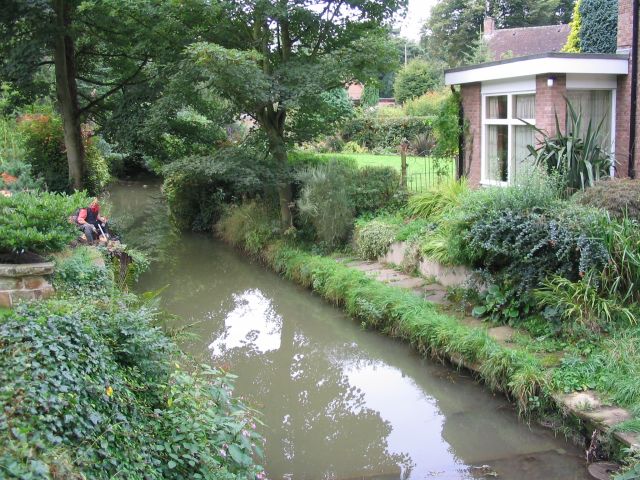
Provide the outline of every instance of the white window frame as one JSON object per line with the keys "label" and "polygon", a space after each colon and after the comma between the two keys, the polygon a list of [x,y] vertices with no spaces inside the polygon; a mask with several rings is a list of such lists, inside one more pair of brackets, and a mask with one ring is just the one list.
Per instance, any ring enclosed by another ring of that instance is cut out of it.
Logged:
{"label": "white window frame", "polygon": [[[513,117],[513,96],[537,94],[535,90],[525,90],[523,91],[508,91],[497,93],[490,93],[482,94],[481,99],[482,103],[481,110],[481,184],[489,186],[507,186],[513,183],[513,164],[514,160],[512,155],[513,151],[513,141],[514,135],[513,131],[515,126],[536,125],[536,119],[518,119]],[[508,125],[507,144],[507,181],[500,181],[487,178],[487,169],[488,163],[486,157],[487,125]],[[486,119],[486,111],[487,97],[507,96],[507,119]]]}

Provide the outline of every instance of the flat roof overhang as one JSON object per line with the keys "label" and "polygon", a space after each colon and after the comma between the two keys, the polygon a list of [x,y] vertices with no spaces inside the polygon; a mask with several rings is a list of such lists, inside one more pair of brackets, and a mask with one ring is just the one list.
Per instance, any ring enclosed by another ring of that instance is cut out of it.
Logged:
{"label": "flat roof overhang", "polygon": [[505,79],[536,75],[551,74],[593,74],[624,75],[628,74],[629,64],[629,56],[622,54],[580,54],[558,53],[546,53],[462,67],[451,69],[445,71],[445,85],[454,85]]}

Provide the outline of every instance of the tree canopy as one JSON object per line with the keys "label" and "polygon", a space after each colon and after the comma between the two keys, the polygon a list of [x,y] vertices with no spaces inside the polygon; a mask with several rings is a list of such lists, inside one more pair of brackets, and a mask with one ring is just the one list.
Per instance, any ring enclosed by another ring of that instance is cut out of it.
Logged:
{"label": "tree canopy", "polygon": [[[215,42],[197,42],[189,47],[190,56],[208,73],[208,84],[223,97],[230,100],[239,110],[248,114],[254,119],[266,136],[270,152],[278,168],[285,169],[287,164],[287,145],[295,136],[288,118],[304,114],[326,100],[322,94],[354,80],[365,82],[393,68],[396,52],[388,40],[388,25],[395,13],[406,6],[406,0],[317,0],[306,2],[291,0],[229,0],[222,3],[217,22],[217,37]],[[278,187],[283,226],[291,225],[290,205],[292,200],[290,185],[283,181]]]}

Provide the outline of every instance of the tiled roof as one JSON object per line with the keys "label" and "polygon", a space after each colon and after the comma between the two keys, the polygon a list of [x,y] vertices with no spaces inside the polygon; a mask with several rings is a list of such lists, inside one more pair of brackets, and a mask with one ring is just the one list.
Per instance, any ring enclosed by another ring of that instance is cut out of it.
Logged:
{"label": "tiled roof", "polygon": [[566,43],[571,28],[566,24],[558,25],[504,29],[499,29],[484,35],[495,60],[501,60],[507,58],[553,52],[559,52]]}

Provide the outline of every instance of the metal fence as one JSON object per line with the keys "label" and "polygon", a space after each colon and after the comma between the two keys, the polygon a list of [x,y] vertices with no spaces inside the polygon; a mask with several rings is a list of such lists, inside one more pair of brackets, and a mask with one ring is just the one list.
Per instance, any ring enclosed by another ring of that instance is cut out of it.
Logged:
{"label": "metal fence", "polygon": [[445,181],[455,178],[455,159],[435,158],[426,157],[417,161],[423,161],[423,165],[412,165],[407,176],[407,189],[411,192],[421,193]]}

